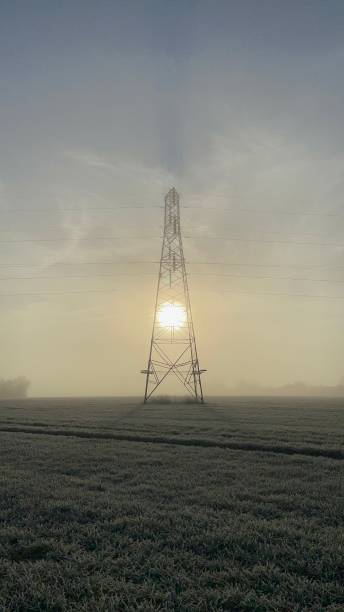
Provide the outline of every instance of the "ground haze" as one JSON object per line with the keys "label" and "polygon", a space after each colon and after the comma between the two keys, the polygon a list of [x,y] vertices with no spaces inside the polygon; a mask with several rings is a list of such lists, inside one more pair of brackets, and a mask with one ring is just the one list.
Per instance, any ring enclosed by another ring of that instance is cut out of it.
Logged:
{"label": "ground haze", "polygon": [[344,401],[339,399],[263,398],[215,399],[204,406],[163,402],[144,406],[134,399],[55,399],[0,402],[0,429],[2,474],[0,482],[0,611],[96,611],[138,610],[339,611],[344,607],[343,574],[342,498]]}

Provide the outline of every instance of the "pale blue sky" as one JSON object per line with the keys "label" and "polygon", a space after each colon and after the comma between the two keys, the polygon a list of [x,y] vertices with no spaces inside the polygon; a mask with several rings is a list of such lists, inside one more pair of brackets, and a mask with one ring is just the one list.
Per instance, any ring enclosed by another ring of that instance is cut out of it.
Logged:
{"label": "pale blue sky", "polygon": [[[188,260],[209,261],[217,258],[232,263],[330,266],[326,269],[299,269],[298,277],[323,279],[331,282],[294,281],[295,268],[285,268],[278,274],[288,279],[212,279],[207,276],[191,279],[201,358],[208,370],[208,390],[221,392],[242,377],[276,385],[299,378],[309,382],[334,384],[343,373],[343,301],[245,297],[234,292],[278,292],[344,296],[344,267],[344,249],[339,246],[319,247],[264,243],[222,243],[209,240],[208,235],[225,235],[246,238],[311,241],[344,245],[344,217],[326,217],[323,213],[343,214],[344,165],[344,3],[340,0],[263,1],[68,1],[2,0],[0,10],[0,209],[48,209],[49,213],[1,213],[1,240],[64,237],[67,243],[42,243],[0,244],[3,276],[13,275],[12,263],[27,263],[26,276],[65,273],[66,269],[53,267],[53,262],[99,261],[88,273],[104,271],[101,262],[112,259],[157,258],[160,240],[129,240],[108,244],[75,242],[75,238],[112,234],[159,236],[160,210],[149,206],[159,206],[172,183],[181,193],[183,203],[199,209],[183,211],[184,233],[205,237],[184,240]],[[139,377],[129,383],[130,376],[144,365],[149,335],[155,276],[137,279],[124,278],[115,284],[124,290],[119,296],[57,297],[0,297],[0,341],[5,350],[0,357],[0,376],[29,375],[36,394],[77,393],[138,393],[143,385]],[[109,279],[2,281],[0,293],[57,291],[109,287]],[[119,214],[86,212],[87,208],[129,205]],[[266,215],[266,208],[277,213],[315,211],[323,214],[312,216]],[[216,307],[222,324],[214,329],[209,322]],[[232,207],[232,214],[212,212],[207,207]],[[120,358],[121,380],[114,380],[112,370]],[[237,267],[234,273],[258,274],[256,269]],[[269,277],[275,271],[268,266],[258,273]],[[85,209],[82,213],[60,212],[72,207]],[[130,207],[130,203],[146,207],[144,213]],[[241,208],[254,209],[258,214],[242,214]],[[132,319],[123,324],[128,312],[128,300]],[[234,294],[220,293],[224,286]],[[98,354],[106,355],[100,365]]]}

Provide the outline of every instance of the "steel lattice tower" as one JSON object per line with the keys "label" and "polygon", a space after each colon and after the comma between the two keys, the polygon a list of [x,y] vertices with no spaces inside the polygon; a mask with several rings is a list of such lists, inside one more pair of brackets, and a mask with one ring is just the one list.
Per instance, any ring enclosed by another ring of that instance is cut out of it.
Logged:
{"label": "steel lattice tower", "polygon": [[200,370],[192,317],[186,269],[181,235],[179,197],[176,189],[172,188],[167,194],[165,198],[164,231],[155,306],[153,327],[147,369],[142,371],[146,376],[144,403],[148,400],[168,376],[173,375],[182,383],[192,397],[198,402],[204,403],[201,379],[201,374],[206,370]]}

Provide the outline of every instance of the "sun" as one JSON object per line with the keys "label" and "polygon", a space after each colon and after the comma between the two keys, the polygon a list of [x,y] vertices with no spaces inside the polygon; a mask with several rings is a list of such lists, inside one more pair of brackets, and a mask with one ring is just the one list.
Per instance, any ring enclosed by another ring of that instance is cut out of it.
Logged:
{"label": "sun", "polygon": [[158,321],[162,327],[167,328],[172,328],[176,329],[181,328],[186,321],[186,312],[185,308],[181,305],[177,303],[172,302],[168,302],[161,305],[157,315]]}

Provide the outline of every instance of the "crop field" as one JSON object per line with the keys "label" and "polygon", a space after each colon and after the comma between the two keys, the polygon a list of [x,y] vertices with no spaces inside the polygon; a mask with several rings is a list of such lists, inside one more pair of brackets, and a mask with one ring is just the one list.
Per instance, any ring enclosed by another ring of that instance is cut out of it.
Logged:
{"label": "crop field", "polygon": [[88,399],[0,401],[0,612],[35,612],[157,610],[196,611],[344,611],[343,447],[344,399],[217,398],[202,406],[185,403],[154,403],[144,406],[134,399]]}

